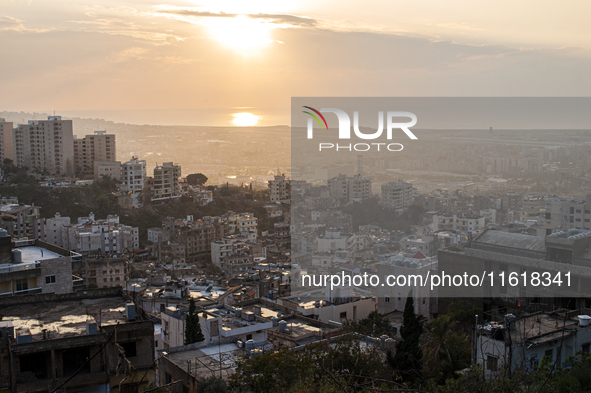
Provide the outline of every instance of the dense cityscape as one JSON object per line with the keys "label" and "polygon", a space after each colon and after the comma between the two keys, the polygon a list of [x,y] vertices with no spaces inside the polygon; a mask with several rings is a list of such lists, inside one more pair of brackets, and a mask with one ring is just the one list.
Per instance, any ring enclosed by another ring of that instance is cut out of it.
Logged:
{"label": "dense cityscape", "polygon": [[[589,188],[589,133],[582,131],[539,131],[531,143],[532,131],[451,131],[422,149],[429,149],[423,158],[357,156],[354,164],[335,162],[327,166],[290,167],[278,157],[289,155],[289,137],[281,144],[267,140],[277,156],[241,156],[244,161],[213,167],[221,155],[217,149],[198,156],[198,163],[180,155],[178,161],[165,161],[177,140],[159,140],[151,153],[164,159],[148,169],[146,150],[128,142],[138,137],[121,125],[78,136],[77,120],[51,115],[19,124],[0,119],[0,151],[2,164],[0,297],[1,313],[0,385],[5,391],[166,392],[278,391],[506,391],[509,385],[524,391],[587,391],[586,378],[578,374],[589,365],[591,296],[587,297],[591,265],[591,195],[584,195]],[[304,276],[373,274],[378,277],[434,274],[446,263],[465,264],[466,269],[517,272],[547,262],[577,268],[571,295],[558,297],[535,296],[525,288],[506,288],[479,298],[439,297],[420,285],[399,285],[395,289],[369,285],[306,287]],[[212,129],[219,141],[251,130]],[[505,134],[506,138],[490,139],[493,132]],[[458,142],[466,144],[460,161]],[[260,151],[269,147],[255,142]]]}

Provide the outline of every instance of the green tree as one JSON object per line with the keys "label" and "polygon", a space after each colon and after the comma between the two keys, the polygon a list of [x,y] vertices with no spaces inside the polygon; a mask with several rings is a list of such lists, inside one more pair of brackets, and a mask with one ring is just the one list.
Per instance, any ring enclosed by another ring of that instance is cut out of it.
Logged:
{"label": "green tree", "polygon": [[392,326],[390,320],[382,314],[376,311],[372,311],[367,317],[358,321],[354,321],[348,322],[351,330],[361,334],[376,337],[386,335],[393,338],[396,334],[396,328]]}
{"label": "green tree", "polygon": [[397,375],[405,382],[412,382],[419,376],[422,368],[422,351],[420,345],[420,340],[423,329],[421,322],[421,318],[415,314],[412,293],[409,292],[405,306],[403,317],[403,325],[400,330],[401,340],[396,344],[394,356],[389,350],[387,358],[389,364]]}
{"label": "green tree", "polygon": [[194,299],[190,297],[189,306],[189,311],[186,316],[185,325],[185,340],[184,344],[186,345],[198,342],[201,342],[205,340],[205,338],[202,332],[199,320],[199,317],[196,311],[196,305]]}
{"label": "green tree", "polygon": [[199,173],[195,174],[190,174],[186,176],[187,183],[190,185],[203,185],[207,182],[208,178],[204,175],[202,173]]}
{"label": "green tree", "polygon": [[435,377],[439,383],[443,383],[446,379],[453,378],[455,372],[470,366],[471,347],[469,338],[466,335],[456,331],[456,324],[448,314],[437,318],[426,324],[427,334],[423,345],[425,362],[425,369],[430,371],[430,374]]}

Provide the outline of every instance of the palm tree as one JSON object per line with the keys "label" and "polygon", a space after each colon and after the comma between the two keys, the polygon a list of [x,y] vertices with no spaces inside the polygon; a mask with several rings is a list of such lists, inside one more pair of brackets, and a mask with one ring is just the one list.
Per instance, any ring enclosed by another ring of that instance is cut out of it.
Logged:
{"label": "palm tree", "polygon": [[437,379],[444,380],[453,376],[454,372],[469,366],[470,362],[470,342],[467,336],[462,333],[456,332],[454,328],[456,324],[448,314],[437,318],[426,324],[427,333],[426,340],[423,344],[423,350],[426,360],[431,366],[433,373],[437,375]]}

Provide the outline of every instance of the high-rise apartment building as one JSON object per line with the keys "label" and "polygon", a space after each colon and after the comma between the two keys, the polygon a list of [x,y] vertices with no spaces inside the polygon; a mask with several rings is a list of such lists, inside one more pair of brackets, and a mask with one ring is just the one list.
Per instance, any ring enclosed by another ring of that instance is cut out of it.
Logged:
{"label": "high-rise apartment building", "polygon": [[71,120],[62,120],[61,116],[48,116],[48,120],[31,120],[26,124],[20,124],[14,129],[15,161],[15,165],[23,167],[27,167],[32,170],[46,171],[50,174],[55,174],[70,175],[74,173],[73,125]]}
{"label": "high-rise apartment building", "polygon": [[269,181],[270,197],[270,202],[278,202],[289,203],[291,196],[291,184],[290,180],[285,178],[287,177],[283,174],[279,175],[275,175],[273,180]]}
{"label": "high-rise apartment building", "polygon": [[414,202],[414,190],[412,184],[401,180],[397,182],[391,182],[381,185],[381,202],[383,207],[400,212],[406,211]]}
{"label": "high-rise apartment building", "polygon": [[4,118],[0,118],[0,163],[6,158],[14,160],[14,152],[13,129],[13,122],[6,122]]}
{"label": "high-rise apartment building", "polygon": [[172,162],[168,162],[154,168],[154,182],[152,196],[152,200],[161,200],[180,197],[181,189],[179,185],[179,179],[181,175],[181,166]]}
{"label": "high-rise apartment building", "polygon": [[94,131],[94,135],[87,135],[83,138],[74,138],[74,161],[76,170],[82,171],[84,173],[93,173],[95,166],[95,161],[104,162],[116,161],[116,139],[114,134],[107,134],[106,131]]}
{"label": "high-rise apartment building", "polygon": [[121,184],[121,191],[134,194],[138,194],[144,187],[146,176],[146,160],[138,160],[135,156],[131,160],[121,164],[121,172],[120,176]]}

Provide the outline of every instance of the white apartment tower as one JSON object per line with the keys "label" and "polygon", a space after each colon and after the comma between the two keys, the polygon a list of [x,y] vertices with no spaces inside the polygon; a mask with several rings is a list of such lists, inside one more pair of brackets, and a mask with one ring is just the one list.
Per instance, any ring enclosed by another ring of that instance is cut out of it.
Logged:
{"label": "white apartment tower", "polygon": [[133,194],[138,194],[144,187],[146,176],[146,160],[138,160],[135,156],[129,161],[121,164],[121,173],[120,177],[121,183],[121,191]]}
{"label": "white apartment tower", "polygon": [[19,166],[25,166],[31,169],[44,170],[51,174],[73,175],[74,169],[73,128],[71,120],[62,120],[61,116],[48,116],[48,120],[31,120],[26,124],[20,124],[14,130],[15,158],[15,164]]}
{"label": "white apartment tower", "polygon": [[14,162],[14,153],[13,130],[13,122],[6,122],[4,118],[0,118],[0,164],[6,158],[12,159]]}
{"label": "white apartment tower", "polygon": [[94,162],[111,162],[116,160],[116,139],[114,134],[107,134],[106,131],[94,131],[94,135],[87,135],[83,138],[74,138],[74,156],[75,168],[85,173],[93,173],[95,167]]}
{"label": "white apartment tower", "polygon": [[180,197],[181,189],[179,185],[179,179],[181,175],[181,166],[172,162],[168,162],[154,168],[154,182],[152,196],[152,200],[161,200]]}

